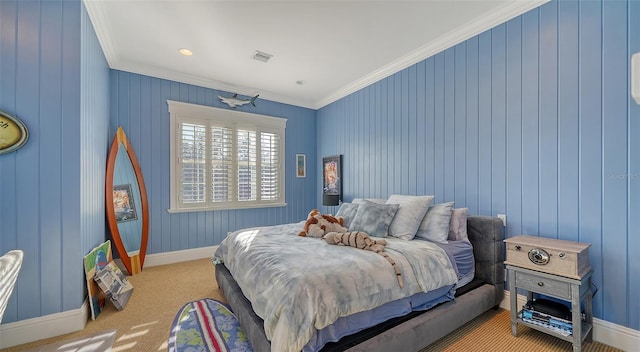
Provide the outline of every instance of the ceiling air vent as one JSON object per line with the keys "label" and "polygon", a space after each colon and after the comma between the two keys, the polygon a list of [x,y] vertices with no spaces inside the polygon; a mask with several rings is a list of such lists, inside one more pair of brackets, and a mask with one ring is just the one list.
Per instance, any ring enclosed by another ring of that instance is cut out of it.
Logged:
{"label": "ceiling air vent", "polygon": [[259,51],[256,50],[252,57],[253,59],[264,62],[270,61],[268,60],[274,55],[269,54]]}

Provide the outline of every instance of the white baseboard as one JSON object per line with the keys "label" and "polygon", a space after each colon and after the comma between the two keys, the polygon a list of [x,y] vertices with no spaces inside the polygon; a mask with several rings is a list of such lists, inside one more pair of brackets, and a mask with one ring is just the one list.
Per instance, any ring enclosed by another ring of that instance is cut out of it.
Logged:
{"label": "white baseboard", "polygon": [[[43,316],[0,325],[0,349],[14,346],[83,330],[89,318],[90,312],[87,299],[80,308]],[[154,254],[150,254],[145,257],[145,267],[150,267],[212,257],[218,246],[205,247],[183,250]]]}
{"label": "white baseboard", "polygon": [[[640,331],[635,330],[619,325],[595,318],[593,320],[593,340],[626,351],[637,351],[640,344]],[[499,307],[510,311],[510,291],[505,291],[504,297]],[[526,303],[527,299],[524,295],[517,295],[518,307],[520,307]]]}
{"label": "white baseboard", "polygon": [[19,321],[0,325],[0,349],[14,346],[83,330],[90,315],[90,310],[86,299],[84,303],[80,308]]}
{"label": "white baseboard", "polygon": [[187,261],[208,258],[212,257],[218,246],[202,247],[198,248],[166,252],[162,253],[150,254],[146,256],[144,265],[148,267],[170,264]]}

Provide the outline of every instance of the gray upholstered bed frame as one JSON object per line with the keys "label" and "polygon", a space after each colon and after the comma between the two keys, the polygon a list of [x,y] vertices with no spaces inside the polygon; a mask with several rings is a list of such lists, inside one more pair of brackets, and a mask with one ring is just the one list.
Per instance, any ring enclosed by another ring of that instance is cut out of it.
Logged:
{"label": "gray upholstered bed frame", "polygon": [[[493,217],[469,216],[467,224],[468,236],[474,247],[475,265],[475,278],[481,280],[483,284],[451,301],[438,306],[347,349],[347,351],[418,351],[443,337],[488,310],[499,306],[504,294],[504,251],[503,247],[504,231],[502,220]],[[217,264],[215,272],[217,282],[229,304],[243,327],[256,352],[270,351],[270,344],[265,335],[262,319],[255,315],[248,300],[244,296],[226,268],[221,264]]]}

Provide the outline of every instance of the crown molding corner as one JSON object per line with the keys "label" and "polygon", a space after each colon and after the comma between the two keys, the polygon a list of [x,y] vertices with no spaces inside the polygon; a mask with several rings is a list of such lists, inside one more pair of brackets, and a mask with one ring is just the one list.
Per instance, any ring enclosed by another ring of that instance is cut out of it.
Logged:
{"label": "crown molding corner", "polygon": [[96,1],[82,0],[83,3],[93,27],[105,57],[110,68],[112,68],[118,64],[118,54],[112,40],[109,36],[110,30],[106,20],[105,22],[106,14],[101,9],[100,5],[96,4]]}

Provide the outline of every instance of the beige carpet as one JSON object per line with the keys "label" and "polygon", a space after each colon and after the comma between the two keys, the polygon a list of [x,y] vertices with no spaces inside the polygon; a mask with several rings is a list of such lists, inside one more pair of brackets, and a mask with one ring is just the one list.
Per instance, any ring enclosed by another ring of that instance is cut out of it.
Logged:
{"label": "beige carpet", "polygon": [[134,287],[134,291],[126,307],[121,311],[117,311],[111,303],[107,302],[106,308],[95,321],[89,321],[83,331],[1,350],[4,351],[19,351],[68,339],[73,339],[111,329],[117,330],[113,351],[149,352],[154,351],[166,351],[170,327],[176,314],[183,305],[191,301],[203,298],[211,298],[225,301],[217,286],[214,275],[214,267],[209,259],[198,260],[169,265],[153,267],[145,267],[141,273],[128,278]]}
{"label": "beige carpet", "polygon": [[[143,352],[166,351],[169,329],[178,310],[185,304],[191,301],[203,298],[224,299],[215,281],[214,268],[209,259],[204,259],[182,263],[146,268],[139,274],[129,278],[134,287],[134,292],[124,310],[118,312],[109,301],[105,310],[95,321],[89,321],[83,331],[9,348],[1,351],[23,351],[68,340],[81,338],[112,329],[117,330],[113,351]],[[438,352],[443,351],[451,352],[458,351],[533,351],[537,352],[552,351],[572,351],[572,344],[525,327],[519,328],[519,336],[514,338],[511,334],[509,312],[504,310],[488,312],[422,351]],[[618,350],[599,343],[584,343],[583,352],[613,352]]]}
{"label": "beige carpet", "polygon": [[[522,325],[518,325],[518,337],[512,336],[511,331],[510,315],[508,310],[499,309],[489,311],[440,340],[419,352],[439,352],[443,351],[450,352],[480,351],[503,352],[540,352],[563,351],[573,351],[572,343],[559,339]],[[582,352],[619,352],[620,350],[598,342],[589,343],[585,341],[582,346]]]}

